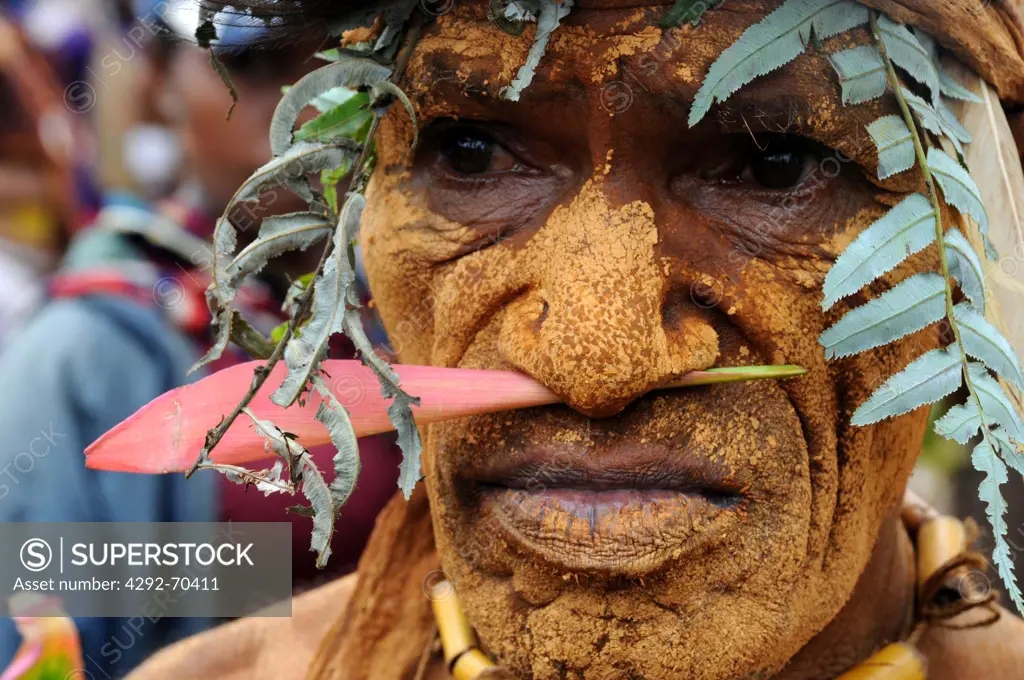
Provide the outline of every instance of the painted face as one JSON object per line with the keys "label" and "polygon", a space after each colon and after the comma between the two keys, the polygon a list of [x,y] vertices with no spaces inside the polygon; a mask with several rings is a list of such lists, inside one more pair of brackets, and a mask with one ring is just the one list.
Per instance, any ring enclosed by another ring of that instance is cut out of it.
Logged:
{"label": "painted face", "polygon": [[[813,54],[745,89],[693,131],[685,125],[690,103],[711,61],[777,3],[739,2],[707,16],[701,28],[659,29],[666,7],[617,9],[577,7],[553,36],[536,78],[517,104],[496,97],[524,61],[532,39],[507,36],[487,20],[485,4],[461,5],[427,29],[410,63],[409,93],[417,105],[421,141],[411,154],[412,126],[404,113],[389,113],[379,137],[381,160],[362,227],[367,266],[376,300],[403,363],[525,371],[563,396],[568,405],[470,418],[428,430],[424,468],[440,555],[487,650],[523,677],[763,678],[776,671],[843,609],[869,559],[875,539],[898,503],[923,436],[923,412],[863,430],[849,426],[849,415],[883,379],[938,342],[934,332],[922,333],[872,356],[827,364],[816,338],[838,316],[821,312],[821,283],[836,254],[910,187],[871,182],[877,157],[863,127],[890,105],[843,108],[828,59]],[[795,363],[811,369],[803,379],[660,392],[655,389],[691,370],[718,366]],[[835,39],[845,44],[868,38],[854,33]]]}

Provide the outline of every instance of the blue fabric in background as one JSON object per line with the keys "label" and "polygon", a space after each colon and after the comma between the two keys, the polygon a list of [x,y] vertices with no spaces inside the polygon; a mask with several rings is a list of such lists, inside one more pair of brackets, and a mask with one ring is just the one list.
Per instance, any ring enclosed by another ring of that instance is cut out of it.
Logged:
{"label": "blue fabric in background", "polygon": [[[182,383],[185,372],[198,356],[198,347],[166,323],[158,307],[148,308],[127,299],[100,295],[51,301],[0,356],[0,429],[5,433],[0,450],[0,521],[217,521],[216,476],[199,474],[187,481],[183,475],[148,476],[88,470],[84,464],[84,447],[158,395]],[[75,620],[81,632],[87,671],[96,679],[122,677],[160,647],[209,627],[214,622],[204,619],[165,619],[157,621],[89,618]],[[6,667],[21,641],[10,619],[0,620],[0,668]]]}

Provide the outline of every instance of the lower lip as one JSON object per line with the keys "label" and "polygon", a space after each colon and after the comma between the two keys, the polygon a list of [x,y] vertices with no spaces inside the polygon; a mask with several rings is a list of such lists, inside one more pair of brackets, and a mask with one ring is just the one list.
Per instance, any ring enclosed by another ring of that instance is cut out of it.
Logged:
{"label": "lower lip", "polygon": [[712,493],[649,489],[615,489],[603,490],[557,489],[528,490],[486,486],[481,488],[480,509],[485,516],[494,519],[504,537],[525,552],[558,568],[573,571],[603,572],[616,575],[639,576],[655,571],[695,549],[737,517],[740,501],[739,497]]}

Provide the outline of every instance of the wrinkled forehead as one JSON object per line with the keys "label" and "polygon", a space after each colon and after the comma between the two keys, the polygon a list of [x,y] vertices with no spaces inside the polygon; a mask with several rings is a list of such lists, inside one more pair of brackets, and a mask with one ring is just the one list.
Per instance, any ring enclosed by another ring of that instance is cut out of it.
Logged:
{"label": "wrinkled forehead", "polygon": [[[631,69],[648,76],[657,75],[676,81],[678,94],[693,96],[700,84],[699,80],[709,64],[746,29],[768,14],[774,3],[754,2],[731,2],[727,11],[704,12],[707,6],[699,1],[683,14],[679,27],[667,28],[661,24],[672,9],[671,4],[640,3],[635,0],[592,0],[575,4],[551,34],[531,85],[522,92],[542,95],[572,87],[576,92],[630,76]],[[516,79],[535,46],[539,24],[530,22],[520,36],[503,31],[490,17],[489,2],[457,2],[427,30],[410,67],[429,82],[458,82],[471,93],[501,98],[501,93]]]}
{"label": "wrinkled forehead", "polygon": [[[610,138],[650,138],[652,143],[673,141],[688,133],[686,121],[693,101],[711,64],[744,32],[776,8],[779,3],[732,0],[701,14],[684,15],[679,27],[665,28],[663,22],[672,4],[640,4],[633,0],[591,0],[576,4],[551,35],[531,81],[516,102],[507,101],[507,90],[522,74],[535,42],[536,24],[529,24],[522,35],[510,35],[491,21],[487,2],[459,2],[425,29],[411,60],[405,85],[423,115],[422,123],[438,117],[498,119],[536,129],[570,125],[571,132],[607,127]],[[834,50],[871,41],[865,28],[824,41],[821,50],[813,50],[768,77],[757,79],[716,109],[694,132],[698,135],[709,130],[745,134],[752,131],[800,134],[870,166],[874,161],[865,126],[892,106],[882,100],[865,106],[844,107],[837,79],[827,55]]]}

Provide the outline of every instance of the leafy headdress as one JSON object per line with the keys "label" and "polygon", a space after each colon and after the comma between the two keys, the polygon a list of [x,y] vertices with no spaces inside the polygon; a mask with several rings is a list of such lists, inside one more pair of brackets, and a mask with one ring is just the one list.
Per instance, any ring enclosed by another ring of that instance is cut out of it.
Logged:
{"label": "leafy headdress", "polygon": [[[689,126],[700,124],[714,105],[807,52],[827,53],[844,103],[852,108],[889,96],[898,103],[900,113],[875,119],[866,129],[877,150],[879,182],[905,173],[919,185],[844,250],[825,279],[821,308],[827,311],[861,293],[867,301],[849,310],[819,338],[828,359],[845,357],[876,349],[935,324],[944,324],[944,347],[926,352],[880,386],[853,414],[853,425],[869,425],[939,401],[963,388],[967,396],[935,423],[936,433],[964,444],[974,441],[973,464],[986,475],[980,490],[996,540],[993,560],[1015,604],[1024,612],[1024,602],[1013,576],[1002,491],[1011,470],[1024,475],[1021,365],[1008,337],[1024,343],[1024,314],[1016,313],[1023,289],[1013,277],[1024,254],[1024,177],[999,100],[1024,101],[1024,32],[1009,0],[777,0],[770,15],[748,29],[710,66],[689,115]],[[285,188],[308,200],[308,211],[266,219],[255,242],[238,251],[236,227],[225,217],[216,225],[214,282],[207,293],[218,341],[199,365],[213,361],[232,340],[266,363],[257,368],[248,394],[209,434],[193,469],[212,468],[267,491],[297,485],[308,499],[314,520],[313,546],[325,561],[335,515],[353,489],[360,469],[355,434],[348,414],[325,381],[322,366],[330,336],[342,332],[353,341],[364,363],[378,380],[404,453],[399,485],[408,499],[419,477],[420,437],[410,409],[418,400],[403,390],[397,372],[374,352],[362,328],[355,291],[354,250],[375,155],[372,142],[379,120],[394,101],[413,111],[399,84],[422,25],[443,7],[422,1],[255,0],[226,3],[199,0],[198,43],[227,48],[217,28],[242,20],[264,25],[278,40],[343,35],[342,47],[319,54],[329,63],[296,83],[281,99],[269,133],[274,157],[239,189],[225,214],[270,187]],[[240,282],[282,252],[325,244],[318,270],[294,284],[286,303],[292,318],[272,340],[261,336],[230,306]],[[283,408],[302,401],[311,390],[321,396],[316,415],[337,448],[334,480],[328,485],[305,449],[279,426],[255,415],[248,406],[279,361],[288,369],[270,399]],[[533,41],[528,58],[500,96],[514,101],[531,82],[553,31],[572,8],[573,0],[490,0],[490,18],[503,30]],[[208,456],[240,414],[246,414],[279,458],[273,469],[256,472],[212,462]],[[885,290],[877,283],[907,259],[932,247],[932,267]],[[694,24],[722,2],[678,0],[665,16],[667,25]],[[857,44],[829,50],[830,38],[853,31]],[[308,104],[320,109],[320,116],[295,130],[299,114]],[[347,177],[347,192],[340,196],[337,185]]]}

